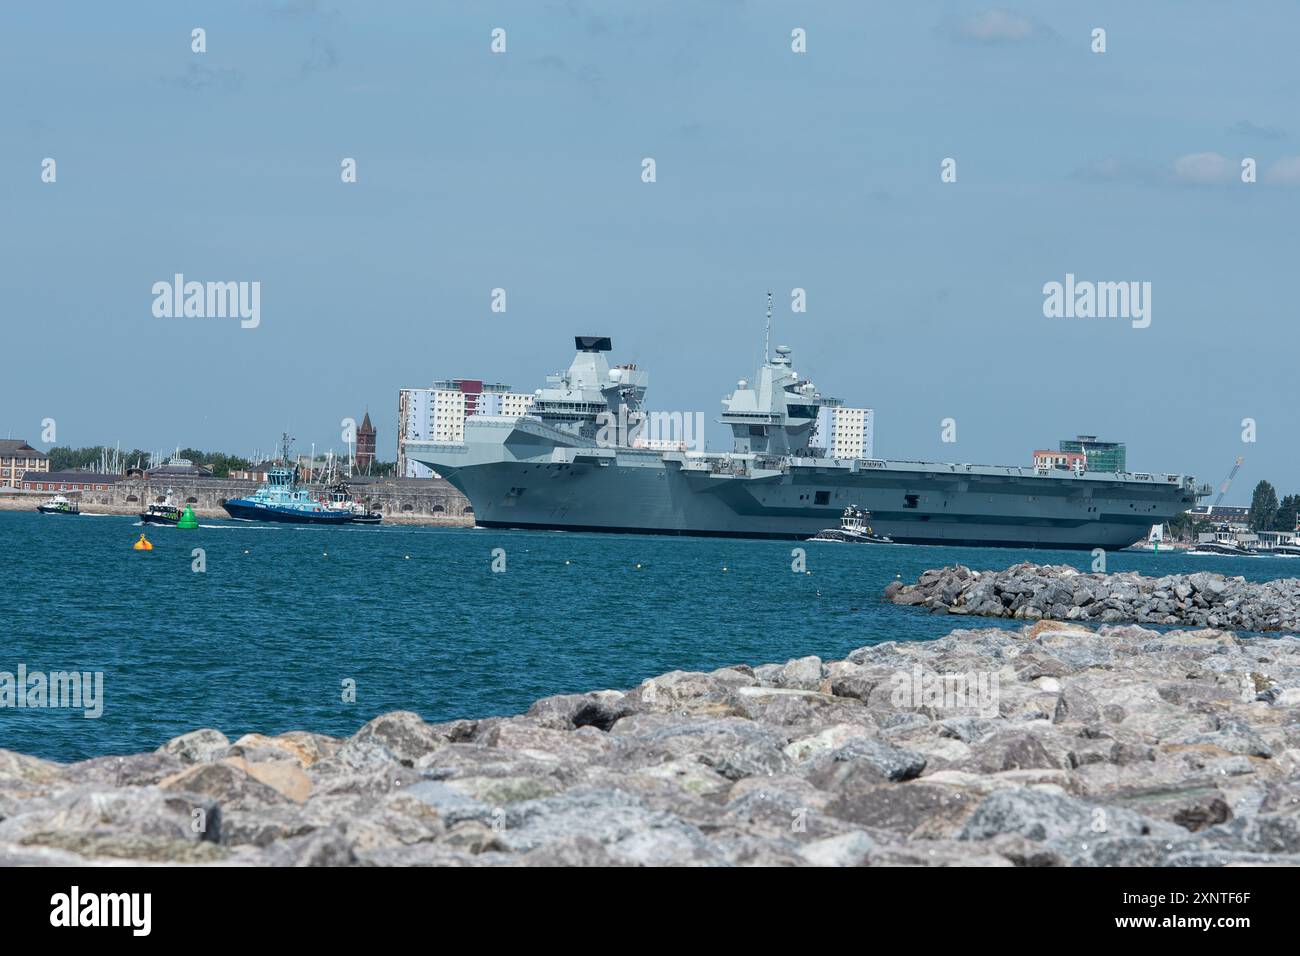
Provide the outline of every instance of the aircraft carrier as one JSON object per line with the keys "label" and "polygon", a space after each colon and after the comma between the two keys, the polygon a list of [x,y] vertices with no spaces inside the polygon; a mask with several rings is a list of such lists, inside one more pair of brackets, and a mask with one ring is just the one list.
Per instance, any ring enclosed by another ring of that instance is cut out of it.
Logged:
{"label": "aircraft carrier", "polygon": [[1038,548],[1115,549],[1144,538],[1148,529],[1193,506],[1211,490],[1180,474],[1079,472],[1029,467],[829,457],[816,433],[820,408],[839,403],[793,371],[790,348],[765,349],[765,360],[752,382],[742,379],[723,403],[722,422],[731,426],[734,446],[730,452],[639,447],[638,432],[649,375],[634,365],[610,366],[605,356],[612,346],[608,337],[577,336],[577,354],[566,372],[551,376],[524,417],[473,415],[465,419],[463,445],[407,441],[406,456],[429,466],[469,497],[478,526],[572,531],[804,539],[835,525],[847,506],[869,510],[875,531],[901,543]]}

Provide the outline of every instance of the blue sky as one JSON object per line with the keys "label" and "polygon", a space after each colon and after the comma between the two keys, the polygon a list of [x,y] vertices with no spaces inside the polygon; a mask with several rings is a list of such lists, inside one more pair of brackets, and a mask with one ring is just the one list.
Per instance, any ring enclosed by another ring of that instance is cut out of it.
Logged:
{"label": "blue sky", "polygon": [[[0,376],[0,433],[36,440],[44,417],[57,420],[59,444],[268,449],[286,428],[305,446],[340,447],[338,420],[371,409],[384,459],[394,456],[397,389],[443,377],[483,377],[531,390],[570,360],[574,333],[612,335],[616,357],[649,367],[651,407],[717,414],[720,399],[759,359],[766,290],[776,292],[775,339],[794,348],[795,366],[830,393],[877,410],[877,455],[1028,464],[1030,452],[1082,431],[1128,442],[1131,468],[1190,472],[1217,485],[1240,454],[1247,459],[1228,502],[1243,502],[1258,478],[1300,492],[1292,283],[1300,196],[1300,74],[1292,68],[1300,14],[1295,3],[781,3],[764,1],[300,3],[9,3],[0,8],[0,204],[5,370]],[[263,314],[256,330],[229,319],[155,318],[150,287],[178,272],[198,281],[261,281]],[[1044,318],[1042,286],[1069,273],[1088,280],[1152,282],[1152,322]],[[359,182],[340,183],[341,158],[357,159]],[[1258,161],[1259,182],[1239,181],[1242,157]],[[942,418],[957,419],[957,445],[940,442]],[[808,312],[790,313],[792,288],[807,289]],[[507,53],[489,52],[492,28],[507,30]],[[1107,53],[1090,52],[1092,28],[1107,29]],[[207,53],[191,53],[191,28],[207,30]],[[957,159],[957,183],[939,182],[944,157]],[[489,311],[492,288],[507,289],[507,312]],[[807,54],[790,51],[792,28],[807,30]],[[40,182],[42,158],[57,160],[57,183]],[[657,160],[657,183],[641,182],[642,158]],[[1257,420],[1258,442],[1240,441],[1245,417]]]}

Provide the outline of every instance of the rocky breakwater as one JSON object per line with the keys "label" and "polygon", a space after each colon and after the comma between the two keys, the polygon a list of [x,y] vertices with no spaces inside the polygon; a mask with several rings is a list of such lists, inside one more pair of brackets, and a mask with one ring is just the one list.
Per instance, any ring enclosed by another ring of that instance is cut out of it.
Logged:
{"label": "rocky breakwater", "polygon": [[61,764],[0,750],[0,864],[67,864],[504,865],[1157,865],[1300,864],[1300,641],[1293,637],[1243,639],[1219,630],[1159,633],[1133,626],[1083,627],[1040,622],[1020,629],[962,630],[935,641],[880,643],[829,663],[812,656],[780,664],[664,674],[634,689],[545,697],[522,716],[428,723],[408,711],[379,716],[345,739],[300,732],[230,739],[215,729],[193,731],[147,753]]}
{"label": "rocky breakwater", "polygon": [[1166,625],[1193,625],[1255,632],[1300,630],[1300,580],[1289,579],[1252,583],[1242,578],[1204,572],[1152,578],[1132,572],[1110,574],[1084,573],[1068,565],[1057,566],[1022,563],[1002,571],[978,572],[961,565],[924,572],[916,584],[890,583],[884,595],[895,604],[923,606],[940,613],[1034,620],[1052,620],[1109,623],[1124,621]]}

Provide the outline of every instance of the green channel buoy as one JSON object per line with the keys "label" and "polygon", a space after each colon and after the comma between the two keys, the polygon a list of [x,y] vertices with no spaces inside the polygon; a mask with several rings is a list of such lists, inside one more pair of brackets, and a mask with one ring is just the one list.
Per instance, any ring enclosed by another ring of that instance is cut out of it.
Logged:
{"label": "green channel buoy", "polygon": [[199,525],[191,506],[187,505],[177,524],[177,529],[197,529]]}

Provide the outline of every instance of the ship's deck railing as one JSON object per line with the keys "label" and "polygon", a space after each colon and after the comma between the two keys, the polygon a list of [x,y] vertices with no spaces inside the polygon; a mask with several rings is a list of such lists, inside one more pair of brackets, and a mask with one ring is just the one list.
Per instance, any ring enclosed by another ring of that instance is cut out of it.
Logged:
{"label": "ship's deck railing", "polygon": [[[1111,472],[1087,471],[1079,472],[1074,469],[1045,468],[1030,466],[1018,466],[939,462],[899,459],[873,460],[879,462],[869,467],[887,467],[891,465],[916,466],[930,474],[946,472],[958,473],[981,469],[1002,471],[1009,475],[1022,475],[1026,473],[1042,477],[1058,477],[1064,474],[1080,477],[1093,477],[1098,480],[1115,479],[1126,481],[1158,481],[1162,478],[1149,473]],[[1172,483],[1186,483],[1190,487],[1194,486],[1194,479],[1189,476],[1165,473],[1162,480]],[[866,460],[860,460],[859,465],[864,465]]]}
{"label": "ship's deck railing", "polygon": [[1042,468],[1030,466],[983,465],[899,459],[864,459],[814,458],[755,454],[739,455],[735,453],[690,451],[666,452],[661,449],[631,449],[649,454],[669,454],[686,471],[742,476],[750,474],[754,469],[788,473],[792,467],[825,466],[831,461],[837,466],[850,465],[853,471],[886,470],[897,467],[912,468],[932,476],[973,474],[977,468],[981,476],[1004,474],[1011,477],[1071,478],[1102,482],[1113,481],[1166,482],[1180,485],[1190,492],[1203,496],[1212,492],[1208,484],[1197,485],[1193,477],[1167,473],[1161,474],[1117,472],[1080,472],[1074,469]]}

